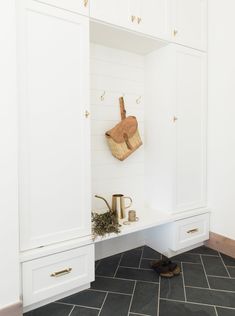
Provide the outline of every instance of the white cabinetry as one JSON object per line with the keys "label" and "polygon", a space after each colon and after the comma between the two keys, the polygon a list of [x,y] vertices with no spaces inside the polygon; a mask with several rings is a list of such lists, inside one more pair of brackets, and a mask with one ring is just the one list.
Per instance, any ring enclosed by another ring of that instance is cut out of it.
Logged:
{"label": "white cabinetry", "polygon": [[91,17],[98,20],[119,26],[139,32],[152,36],[165,39],[169,38],[168,33],[169,28],[168,27],[168,1],[162,0],[118,0],[91,0],[90,11]]}
{"label": "white cabinetry", "polygon": [[207,0],[171,0],[170,10],[171,20],[171,28],[172,40],[177,43],[187,46],[202,50],[206,50],[207,42]]}
{"label": "white cabinetry", "polygon": [[24,306],[27,306],[49,298],[64,292],[89,283],[94,280],[94,245],[90,245],[88,246],[79,248],[30,261],[22,264],[23,278],[23,288]]}
{"label": "white cabinetry", "polygon": [[129,22],[129,18],[131,21],[131,15],[130,17],[128,8],[129,4],[129,0],[91,0],[90,7],[90,14],[91,18],[92,18],[105,22],[123,27],[128,27]]}
{"label": "white cabinetry", "polygon": [[205,200],[206,182],[206,90],[207,86],[206,65],[206,56],[204,53],[172,44],[171,46],[164,48],[152,54],[147,57],[147,84],[146,88],[148,97],[147,101],[148,107],[146,114],[146,159],[147,179],[146,184],[148,200],[151,207],[171,212],[179,212],[204,207],[206,202]]}
{"label": "white cabinetry", "polygon": [[89,0],[35,0],[43,3],[48,4],[58,8],[60,8],[73,12],[88,16],[89,14]]}
{"label": "white cabinetry", "polygon": [[22,1],[20,16],[20,29],[19,33],[20,45],[20,101],[19,112],[20,120],[19,153],[20,159],[19,163],[20,173],[19,184],[20,230],[21,250],[26,250],[74,238],[90,235],[90,213],[89,128],[89,120],[85,118],[85,113],[89,107],[89,22],[88,18],[52,7],[35,1]]}

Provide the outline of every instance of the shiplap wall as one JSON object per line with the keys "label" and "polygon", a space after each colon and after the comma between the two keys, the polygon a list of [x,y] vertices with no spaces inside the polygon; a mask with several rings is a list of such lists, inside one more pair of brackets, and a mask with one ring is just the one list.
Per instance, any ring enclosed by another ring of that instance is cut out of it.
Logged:
{"label": "shiplap wall", "polygon": [[[111,203],[111,194],[120,193],[133,198],[133,205],[130,209],[135,209],[139,215],[143,209],[144,201],[144,145],[123,162],[119,161],[112,156],[107,144],[105,137],[105,132],[113,127],[120,121],[119,102],[119,97],[123,95],[126,105],[127,115],[133,115],[137,117],[141,136],[144,143],[144,60],[142,56],[94,44],[91,47],[91,126],[92,148],[92,182],[93,202],[92,206],[93,210],[105,209],[105,203],[93,197],[96,194],[103,196]],[[141,96],[141,101],[138,105],[136,100]],[[104,100],[101,100],[101,96],[105,91]]]}

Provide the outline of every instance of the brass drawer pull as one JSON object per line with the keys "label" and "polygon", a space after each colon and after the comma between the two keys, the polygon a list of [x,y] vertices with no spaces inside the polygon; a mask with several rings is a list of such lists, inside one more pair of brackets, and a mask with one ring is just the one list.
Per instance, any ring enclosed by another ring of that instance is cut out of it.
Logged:
{"label": "brass drawer pull", "polygon": [[71,273],[72,269],[73,268],[69,268],[56,272],[54,272],[49,276],[54,277],[60,277],[65,275]]}
{"label": "brass drawer pull", "polygon": [[84,7],[87,7],[88,3],[89,0],[84,0]]}
{"label": "brass drawer pull", "polygon": [[193,234],[199,232],[199,229],[197,228],[195,229],[194,229],[187,231],[187,234]]}
{"label": "brass drawer pull", "polygon": [[140,17],[137,18],[137,22],[139,25],[142,21],[142,18]]}

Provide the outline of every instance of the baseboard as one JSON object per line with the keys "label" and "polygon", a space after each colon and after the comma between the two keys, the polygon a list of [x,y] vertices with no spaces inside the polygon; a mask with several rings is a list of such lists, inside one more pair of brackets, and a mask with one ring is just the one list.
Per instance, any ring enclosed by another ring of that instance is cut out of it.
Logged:
{"label": "baseboard", "polygon": [[233,258],[235,258],[235,240],[233,240],[224,236],[211,232],[210,233],[210,239],[204,244],[208,247],[227,255]]}
{"label": "baseboard", "polygon": [[20,302],[13,304],[9,306],[3,308],[1,309],[0,307],[0,316],[22,316],[23,314],[22,303]]}

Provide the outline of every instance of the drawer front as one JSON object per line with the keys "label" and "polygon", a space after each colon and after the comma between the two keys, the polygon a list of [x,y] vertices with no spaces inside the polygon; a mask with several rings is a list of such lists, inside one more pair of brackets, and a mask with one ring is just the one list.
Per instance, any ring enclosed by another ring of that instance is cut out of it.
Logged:
{"label": "drawer front", "polygon": [[88,246],[82,247],[72,250],[49,256],[27,262],[22,264],[23,294],[23,301],[24,307],[70,290],[74,289],[91,282],[94,281],[94,245],[90,245]]}
{"label": "drawer front", "polygon": [[173,249],[171,250],[177,251],[193,245],[206,240],[209,239],[209,214],[204,214],[197,216],[188,218],[183,220],[177,221],[172,224],[173,226]]}
{"label": "drawer front", "polygon": [[77,13],[84,15],[89,16],[89,0],[35,0],[37,1],[54,6],[58,8],[64,9],[72,12]]}

